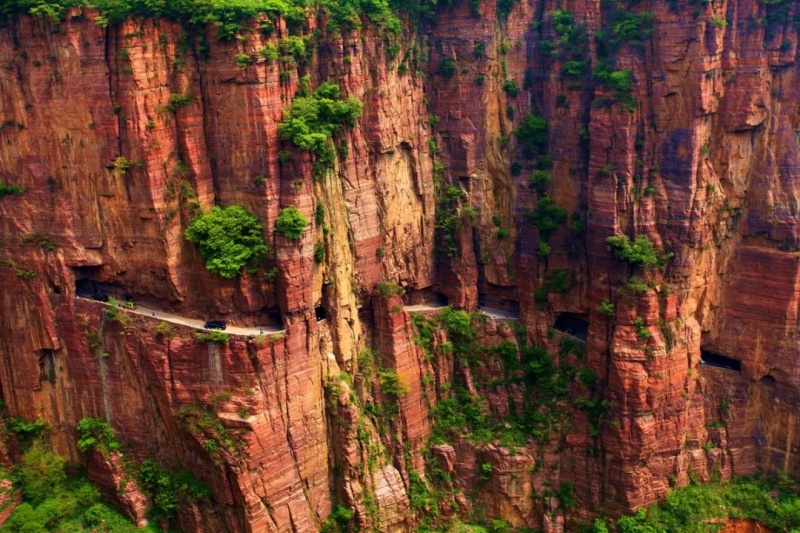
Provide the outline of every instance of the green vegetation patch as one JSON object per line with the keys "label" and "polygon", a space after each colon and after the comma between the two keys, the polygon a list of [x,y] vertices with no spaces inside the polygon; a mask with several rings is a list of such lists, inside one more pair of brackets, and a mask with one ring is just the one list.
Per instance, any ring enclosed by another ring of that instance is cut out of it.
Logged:
{"label": "green vegetation patch", "polygon": [[639,266],[645,269],[660,268],[664,268],[666,262],[672,258],[672,254],[666,254],[660,253],[650,239],[645,235],[637,235],[633,241],[626,235],[609,236],[606,241],[609,249],[618,259],[623,260],[634,266]]}
{"label": "green vegetation patch", "polygon": [[117,439],[114,431],[109,424],[99,419],[93,418],[82,418],[77,425],[78,437],[77,446],[80,451],[85,452],[96,450],[106,456],[109,452],[120,451],[121,445]]}
{"label": "green vegetation patch", "polygon": [[262,225],[258,218],[239,205],[235,205],[225,208],[215,207],[210,211],[192,219],[185,233],[186,239],[197,244],[208,271],[216,273],[225,278],[232,278],[240,274],[242,268],[254,269],[259,259],[266,255],[268,248],[264,240]]}
{"label": "green vegetation patch", "polygon": [[308,93],[308,79],[304,78],[301,82],[301,87],[291,104],[284,112],[284,118],[278,128],[280,136],[294,145],[315,155],[315,177],[325,170],[332,167],[335,155],[332,138],[346,127],[353,127],[361,113],[362,104],[358,99],[353,97],[342,99],[339,86],[325,81],[312,93]]}
{"label": "green vegetation patch", "polygon": [[773,531],[797,531],[800,526],[800,500],[797,496],[795,484],[790,480],[769,481],[761,478],[742,478],[726,483],[713,483],[705,485],[693,485],[670,492],[661,504],[645,509],[641,509],[634,515],[621,518],[617,523],[617,530],[621,533],[666,533],[671,532],[694,533],[717,532],[723,527],[719,520],[739,518],[756,520]]}
{"label": "green vegetation patch", "polygon": [[20,195],[24,194],[25,190],[24,186],[16,185],[11,185],[4,183],[0,182],[0,198],[7,196],[16,195]]}
{"label": "green vegetation patch", "polygon": [[307,218],[300,213],[296,206],[291,205],[282,209],[276,221],[276,231],[280,234],[292,240],[299,240],[303,233],[309,222]]}
{"label": "green vegetation patch", "polygon": [[157,531],[150,527],[142,529],[138,528],[113,509],[101,502],[99,492],[83,477],[68,477],[65,470],[65,459],[53,453],[43,442],[36,441],[23,455],[18,467],[12,476],[16,487],[21,490],[24,501],[14,511],[0,529],[1,533],[41,533],[57,531],[112,531],[116,533],[142,533]]}

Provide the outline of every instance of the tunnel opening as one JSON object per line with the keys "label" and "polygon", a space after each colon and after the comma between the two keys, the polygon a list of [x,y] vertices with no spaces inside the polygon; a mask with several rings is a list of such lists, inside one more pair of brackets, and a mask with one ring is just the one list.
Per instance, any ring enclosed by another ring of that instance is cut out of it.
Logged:
{"label": "tunnel opening", "polygon": [[315,307],[315,317],[317,322],[324,320],[327,318],[327,311],[325,307],[321,305],[319,305]]}
{"label": "tunnel opening", "polygon": [[283,329],[283,318],[280,309],[273,308],[266,310],[267,327],[271,328],[278,329]]}
{"label": "tunnel opening", "polygon": [[120,287],[112,283],[103,282],[98,280],[102,277],[102,266],[81,266],[73,268],[75,279],[75,295],[81,298],[92,299],[100,301],[108,301],[109,296],[118,295],[121,291]]}
{"label": "tunnel opening", "polygon": [[765,385],[769,385],[771,386],[776,384],[777,382],[775,378],[771,375],[765,375],[765,376],[761,378],[761,383]]}
{"label": "tunnel opening", "polygon": [[406,291],[404,298],[405,304],[410,306],[421,305],[436,307],[442,307],[448,305],[449,301],[446,295],[429,287],[424,289],[412,290]]}
{"label": "tunnel opening", "polygon": [[577,314],[573,313],[560,313],[554,324],[554,328],[559,331],[585,342],[587,341],[589,326],[588,315]]}
{"label": "tunnel opening", "polygon": [[701,363],[713,367],[741,372],[741,362],[730,357],[715,353],[705,349],[701,349]]}

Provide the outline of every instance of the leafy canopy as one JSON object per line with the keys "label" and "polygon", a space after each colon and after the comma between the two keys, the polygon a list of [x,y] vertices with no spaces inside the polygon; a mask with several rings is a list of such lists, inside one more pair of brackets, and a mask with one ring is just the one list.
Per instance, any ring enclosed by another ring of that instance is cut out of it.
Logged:
{"label": "leafy canopy", "polygon": [[134,533],[155,532],[154,528],[139,529],[117,512],[101,502],[99,492],[84,478],[67,478],[65,471],[65,460],[51,451],[40,441],[36,441],[23,455],[15,473],[15,484],[21,488],[24,502],[16,508],[0,529],[1,533],[44,533],[54,531],[113,531],[117,533]]}
{"label": "leafy canopy", "polygon": [[294,205],[282,209],[276,222],[276,231],[284,236],[294,240],[299,240],[309,221],[306,217],[302,215]]}
{"label": "leafy canopy", "polygon": [[232,278],[238,275],[243,267],[253,268],[258,260],[267,254],[268,248],[264,240],[262,225],[258,218],[239,205],[234,205],[226,208],[214,207],[211,211],[193,218],[185,233],[186,239],[196,244],[208,270],[226,278]]}
{"label": "leafy canopy", "polygon": [[362,110],[362,104],[358,99],[351,97],[345,100],[341,99],[339,86],[326,82],[320,85],[312,94],[301,94],[294,99],[290,107],[284,111],[285,118],[279,125],[279,133],[282,138],[291,142],[300,148],[320,156],[327,153],[330,149],[328,141],[345,127],[353,127]]}
{"label": "leafy canopy", "polygon": [[634,266],[640,266],[645,269],[656,268],[663,268],[664,264],[672,257],[671,253],[666,255],[659,253],[655,246],[646,235],[638,235],[632,242],[627,235],[609,236],[606,241],[609,249],[617,258],[625,261]]}

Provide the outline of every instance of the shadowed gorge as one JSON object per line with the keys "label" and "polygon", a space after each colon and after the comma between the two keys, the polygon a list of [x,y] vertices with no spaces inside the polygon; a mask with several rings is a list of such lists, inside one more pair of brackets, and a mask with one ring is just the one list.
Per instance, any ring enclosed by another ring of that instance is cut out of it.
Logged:
{"label": "shadowed gorge", "polygon": [[791,476],[800,476],[800,436],[795,429],[800,393],[800,85],[798,0],[612,0],[264,2],[14,0],[0,7],[0,386],[4,435],[0,452],[0,520],[20,504],[34,506],[18,473],[29,458],[47,465],[60,491],[85,486],[85,499],[65,500],[85,528],[120,517],[99,505],[100,496],[136,525],[199,532],[435,532],[469,522],[493,531],[597,531],[639,531],[637,527],[685,528],[689,517],[671,511],[701,497],[710,506],[691,516],[692,524],[731,518],[727,531],[798,526]]}

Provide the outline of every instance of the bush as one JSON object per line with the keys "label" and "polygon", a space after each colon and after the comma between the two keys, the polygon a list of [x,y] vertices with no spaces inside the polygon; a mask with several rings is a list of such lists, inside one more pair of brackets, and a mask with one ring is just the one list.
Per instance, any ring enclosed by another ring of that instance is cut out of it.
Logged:
{"label": "bush", "polygon": [[12,533],[42,533],[50,531],[85,531],[87,527],[93,531],[113,531],[117,533],[132,533],[155,532],[152,528],[139,529],[115,511],[99,501],[99,492],[83,478],[68,479],[64,469],[65,460],[54,454],[41,442],[37,442],[29,450],[24,453],[17,474],[17,481],[21,489],[25,502],[18,506],[3,525],[0,531]]}
{"label": "bush", "polygon": [[184,234],[186,239],[196,244],[208,270],[225,278],[232,278],[240,274],[242,268],[254,269],[259,259],[266,255],[268,248],[264,240],[262,225],[258,218],[239,205],[235,205],[225,208],[215,207],[209,212],[193,218]]}
{"label": "bush", "polygon": [[196,339],[201,342],[212,342],[222,344],[228,343],[229,339],[229,334],[219,331],[212,331],[207,333],[203,332],[196,332],[195,335]]}
{"label": "bush", "polygon": [[276,221],[276,231],[280,234],[292,240],[299,240],[303,233],[309,222],[307,218],[300,213],[296,206],[291,205],[282,209]]}
{"label": "bush", "polygon": [[85,453],[94,450],[98,450],[101,454],[106,455],[110,452],[119,451],[121,447],[120,443],[117,439],[114,431],[109,424],[99,419],[93,418],[82,418],[77,425],[78,437],[77,446],[79,450]]}
{"label": "bush", "polygon": [[547,130],[547,124],[545,119],[534,114],[530,114],[522,120],[520,124],[514,132],[517,138],[518,143],[526,157],[532,157],[547,150],[548,141]]}
{"label": "bush", "polygon": [[318,242],[315,244],[314,255],[314,259],[315,263],[319,264],[323,263],[325,259],[326,253],[325,247],[323,242]]}
{"label": "bush", "polygon": [[609,249],[618,259],[623,260],[634,266],[640,266],[645,269],[658,268],[663,268],[665,264],[672,256],[672,254],[662,254],[657,251],[654,245],[646,235],[638,235],[632,243],[627,235],[609,236],[606,241]]}
{"label": "bush", "polygon": [[64,458],[56,455],[46,447],[43,442],[37,440],[23,456],[18,474],[25,500],[35,505],[43,502],[58,491],[67,479],[64,468],[66,462]]}
{"label": "bush", "polygon": [[385,298],[389,298],[396,295],[402,295],[404,291],[402,287],[395,282],[391,281],[382,281],[376,284],[376,290]]}
{"label": "bush", "polygon": [[604,315],[613,317],[616,314],[614,304],[610,299],[606,299],[598,306],[597,311]]}
{"label": "bush", "polygon": [[516,97],[519,93],[520,89],[515,80],[506,80],[503,85],[503,89],[508,96],[512,97]]}
{"label": "bush", "polygon": [[536,208],[525,213],[526,218],[539,229],[541,238],[546,241],[548,241],[553,232],[562,224],[566,223],[567,217],[567,213],[565,209],[555,204],[550,197],[543,197],[538,202]]}
{"label": "bush", "polygon": [[406,381],[399,376],[396,371],[388,369],[378,371],[378,376],[381,387],[381,392],[396,399],[401,398],[409,393],[409,386]]}
{"label": "bush", "polygon": [[457,68],[455,61],[447,57],[445,57],[440,60],[438,67],[438,72],[442,77],[450,78],[454,76],[456,72]]}
{"label": "bush", "polygon": [[340,132],[346,127],[353,127],[361,113],[362,104],[358,99],[351,97],[345,100],[341,98],[339,86],[328,82],[322,83],[311,95],[307,94],[308,77],[301,80],[301,87],[289,108],[284,111],[284,118],[279,125],[278,130],[282,139],[289,141],[298,147],[316,155],[315,175],[319,175],[324,169],[332,167],[334,160],[334,151],[331,140],[334,135]]}
{"label": "bush", "polygon": [[726,483],[715,483],[704,485],[693,485],[670,492],[660,505],[640,510],[634,515],[620,518],[616,525],[620,533],[648,533],[652,531],[679,531],[689,533],[698,533],[709,531],[708,525],[731,518],[742,518],[756,520],[769,529],[775,531],[793,531],[800,523],[800,501],[795,493],[776,488],[773,482],[763,479],[740,478]]}
{"label": "bush", "polygon": [[24,186],[16,185],[10,185],[0,182],[0,198],[11,195],[20,195],[24,194],[25,190]]}
{"label": "bush", "polygon": [[551,180],[551,176],[549,172],[545,170],[535,170],[532,175],[529,181],[529,187],[534,190],[540,195],[544,195],[549,187]]}

